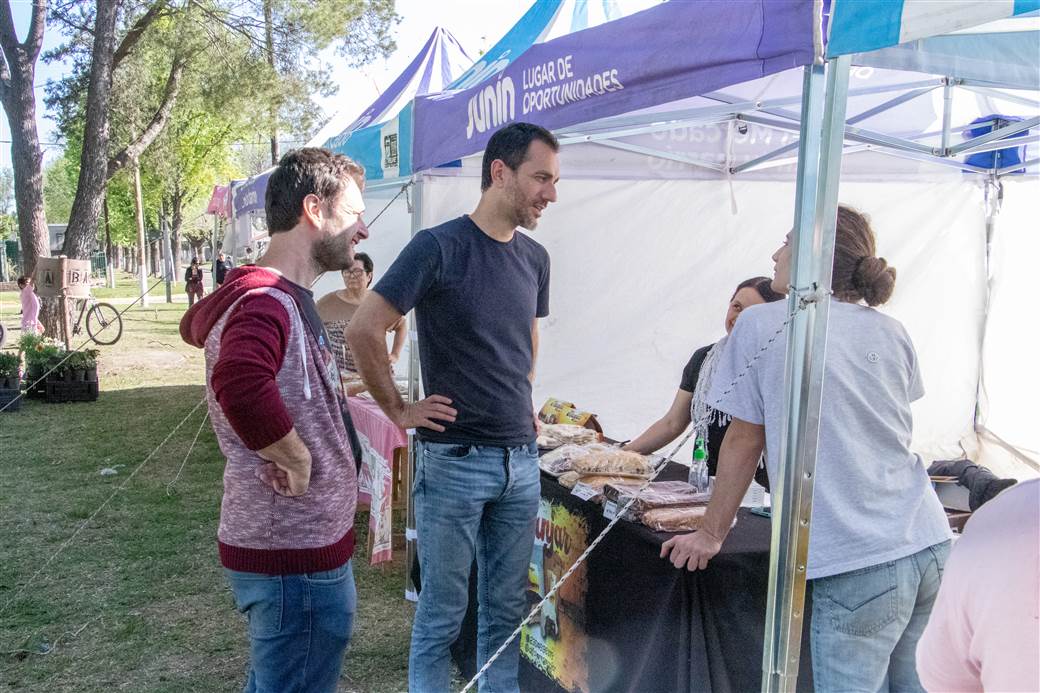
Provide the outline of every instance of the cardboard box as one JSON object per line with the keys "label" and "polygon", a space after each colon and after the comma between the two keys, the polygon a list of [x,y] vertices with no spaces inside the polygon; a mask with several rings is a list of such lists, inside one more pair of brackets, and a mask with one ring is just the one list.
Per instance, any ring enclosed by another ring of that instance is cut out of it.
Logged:
{"label": "cardboard box", "polygon": [[538,417],[541,422],[551,424],[558,423],[576,425],[591,429],[601,434],[603,433],[601,426],[593,413],[580,410],[572,403],[554,398],[549,398],[539,411]]}

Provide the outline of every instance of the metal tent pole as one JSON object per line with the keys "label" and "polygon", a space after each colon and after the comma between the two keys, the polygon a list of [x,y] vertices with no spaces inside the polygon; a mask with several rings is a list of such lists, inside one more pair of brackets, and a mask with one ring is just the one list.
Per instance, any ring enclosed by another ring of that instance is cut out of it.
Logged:
{"label": "metal tent pole", "polygon": [[953,110],[953,85],[950,77],[945,78],[942,124],[941,145],[941,149],[944,153],[948,150],[950,141],[952,116]]}
{"label": "metal tent pole", "polygon": [[1003,199],[1003,188],[1001,180],[995,173],[983,182],[984,207],[986,212],[985,225],[985,261],[986,290],[982,324],[979,337],[979,361],[974,428],[977,436],[984,427],[988,406],[985,387],[985,357],[986,341],[994,284],[994,274],[992,252],[992,244]]}
{"label": "metal tent pole", "polygon": [[[412,582],[413,566],[417,558],[417,540],[415,510],[412,501],[411,489],[414,476],[416,456],[416,441],[414,432],[409,432],[408,452],[405,472],[402,476],[406,501],[406,564],[405,597],[411,601],[418,601],[418,586]],[[408,402],[416,402],[421,399],[420,386],[420,363],[418,347],[416,319],[414,309],[409,316]],[[412,188],[410,201],[411,223],[411,236],[414,237],[423,227],[422,205],[423,187],[423,174],[416,174]]]}
{"label": "metal tent pole", "polygon": [[763,665],[762,692],[796,691],[803,623],[807,559],[826,346],[829,296],[818,291],[830,289],[838,188],[844,132],[850,58],[843,56],[823,64],[805,67],[794,232],[792,236],[792,272],[788,303],[791,310],[804,304],[787,328],[785,371],[784,427],[781,432],[778,493],[773,498],[772,540]]}

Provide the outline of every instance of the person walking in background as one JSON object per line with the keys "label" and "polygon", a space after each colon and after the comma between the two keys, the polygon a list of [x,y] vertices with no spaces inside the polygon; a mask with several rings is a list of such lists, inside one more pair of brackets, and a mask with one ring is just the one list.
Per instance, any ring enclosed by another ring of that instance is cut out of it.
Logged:
{"label": "person walking in background", "polygon": [[189,266],[185,271],[185,290],[188,296],[189,306],[193,305],[197,299],[201,299],[205,294],[202,269],[199,265],[197,257],[193,257]]}
{"label": "person walking in background", "polygon": [[22,334],[43,334],[43,324],[39,321],[40,305],[39,297],[35,294],[33,277],[22,276],[16,281],[20,291],[20,296],[22,315]]}
{"label": "person walking in background", "polygon": [[223,284],[227,273],[233,266],[231,262],[222,250],[213,264],[213,272],[216,285],[219,286]]}

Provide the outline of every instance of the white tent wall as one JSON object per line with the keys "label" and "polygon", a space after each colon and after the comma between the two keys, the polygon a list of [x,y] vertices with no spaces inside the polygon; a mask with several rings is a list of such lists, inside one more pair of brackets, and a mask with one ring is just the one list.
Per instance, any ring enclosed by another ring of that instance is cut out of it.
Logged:
{"label": "white tent wall", "polygon": [[[1036,477],[1040,471],[1040,431],[1037,414],[1036,393],[1040,392],[1040,367],[1036,359],[1036,346],[1040,341],[1040,325],[1037,321],[1035,303],[1037,267],[1040,254],[1040,186],[1035,178],[1018,179],[1004,178],[1004,201],[997,217],[991,252],[992,289],[984,353],[984,377],[979,420],[985,429],[980,436],[982,460],[999,473],[1020,478]],[[1011,452],[1006,445],[1014,446],[1018,452]]]}
{"label": "white tent wall", "polygon": [[[654,181],[567,179],[567,150],[563,152],[559,202],[550,207],[533,237],[548,248],[552,259],[551,316],[541,324],[541,344],[534,395],[537,403],[549,396],[565,398],[596,412],[612,437],[632,438],[666,411],[677,388],[682,370],[694,349],[721,338],[726,305],[736,284],[749,276],[773,274],[770,257],[793,222],[794,182],[733,181],[733,194],[739,212],[732,214],[729,182],[688,180]],[[973,425],[985,297],[985,225],[981,190],[976,183],[958,178],[941,183],[843,183],[840,199],[872,215],[881,252],[900,272],[895,297],[884,310],[905,323],[919,353],[928,395],[915,405],[915,447],[927,460],[956,457],[974,445]],[[471,210],[479,197],[479,182],[471,176],[424,176],[422,225],[426,228]]]}

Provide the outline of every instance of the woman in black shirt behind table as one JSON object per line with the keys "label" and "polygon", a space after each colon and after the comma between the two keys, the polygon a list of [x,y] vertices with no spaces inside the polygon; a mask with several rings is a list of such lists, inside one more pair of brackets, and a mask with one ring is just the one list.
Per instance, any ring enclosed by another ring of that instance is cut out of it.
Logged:
{"label": "woman in black shirt behind table", "polygon": [[[718,342],[696,350],[684,369],[678,391],[668,412],[636,438],[626,445],[624,449],[646,454],[654,452],[675,440],[693,421],[708,415],[708,424],[696,435],[706,438],[709,474],[715,476],[719,452],[729,421],[727,416],[710,408],[706,403],[707,394],[710,390],[716,354],[720,353],[726,337]],[[770,289],[771,279],[764,277],[754,277],[740,283],[730,300],[725,321],[726,335],[730,333],[740,313],[749,306],[779,300],[785,297]],[[754,479],[768,490],[768,479],[764,468],[760,466]]]}

